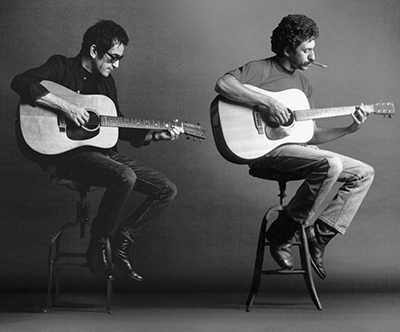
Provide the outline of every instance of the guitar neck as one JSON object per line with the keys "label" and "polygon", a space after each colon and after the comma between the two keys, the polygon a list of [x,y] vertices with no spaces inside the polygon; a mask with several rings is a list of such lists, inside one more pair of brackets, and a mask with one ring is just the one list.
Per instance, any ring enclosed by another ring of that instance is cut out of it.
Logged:
{"label": "guitar neck", "polygon": [[182,126],[182,122],[161,121],[157,120],[139,119],[133,119],[121,117],[109,116],[100,116],[100,125],[107,127],[117,127],[138,129],[161,130],[165,130],[174,126]]}
{"label": "guitar neck", "polygon": [[[349,115],[355,112],[355,106],[349,106],[345,107],[324,108],[318,109],[298,110],[294,111],[294,116],[296,121],[302,121],[334,117]],[[363,109],[368,113],[373,112],[373,105],[362,105]]]}

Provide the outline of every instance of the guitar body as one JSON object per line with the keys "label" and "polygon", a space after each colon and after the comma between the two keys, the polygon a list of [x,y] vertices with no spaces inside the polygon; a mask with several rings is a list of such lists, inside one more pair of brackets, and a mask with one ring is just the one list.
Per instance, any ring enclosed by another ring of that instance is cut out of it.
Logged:
{"label": "guitar body", "polygon": [[[312,120],[302,121],[298,122],[293,120],[291,124],[287,126],[278,126],[261,117],[259,110],[255,107],[230,101],[218,95],[213,101],[211,105],[211,120],[214,137],[218,150],[223,157],[229,161],[238,164],[246,164],[262,157],[274,149],[284,144],[295,143],[307,143],[313,136],[314,125]],[[302,91],[297,89],[291,89],[278,92],[270,92],[250,85],[246,85],[249,89],[268,95],[281,103],[291,110],[300,110],[309,109],[308,99]]]}
{"label": "guitar body", "polygon": [[[118,128],[110,127],[101,127],[94,131],[87,131],[75,125],[68,120],[64,120],[60,112],[41,106],[35,106],[25,103],[20,103],[19,108],[19,116],[20,130],[25,142],[29,148],[40,154],[47,155],[57,155],[84,146],[91,146],[106,149],[113,147],[116,143],[118,139]],[[41,82],[48,90],[56,95],[84,108],[95,110],[101,115],[117,116],[117,112],[113,101],[109,98],[103,95],[81,95],[58,84],[48,81]],[[65,123],[65,126],[61,125],[63,120]]]}

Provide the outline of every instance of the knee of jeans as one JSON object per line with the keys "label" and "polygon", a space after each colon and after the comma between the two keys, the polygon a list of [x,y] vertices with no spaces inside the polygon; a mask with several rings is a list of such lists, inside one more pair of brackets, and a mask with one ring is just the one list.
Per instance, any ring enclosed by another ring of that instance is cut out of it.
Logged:
{"label": "knee of jeans", "polygon": [[163,188],[162,187],[162,191],[160,199],[163,201],[171,201],[176,197],[177,193],[177,188],[175,184],[170,181],[166,181]]}
{"label": "knee of jeans", "polygon": [[124,185],[130,187],[130,188],[134,188],[137,178],[136,174],[135,173],[132,169],[128,168],[122,172],[121,175],[122,181]]}
{"label": "knee of jeans", "polygon": [[362,173],[362,177],[365,178],[371,178],[369,179],[373,180],[375,173],[375,171],[373,167],[367,164],[364,164],[363,166]]}
{"label": "knee of jeans", "polygon": [[343,166],[342,161],[337,157],[333,156],[331,157],[325,158],[326,163],[328,167],[328,172],[329,176],[334,177],[339,177],[343,170]]}

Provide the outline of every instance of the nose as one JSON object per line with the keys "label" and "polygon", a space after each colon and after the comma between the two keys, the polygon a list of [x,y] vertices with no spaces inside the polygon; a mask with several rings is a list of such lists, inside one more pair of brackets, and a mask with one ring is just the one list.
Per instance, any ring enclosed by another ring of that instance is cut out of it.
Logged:
{"label": "nose", "polygon": [[112,62],[112,66],[115,68],[118,68],[119,66],[119,60],[115,61],[113,64]]}
{"label": "nose", "polygon": [[310,61],[314,61],[315,59],[315,52],[314,51],[310,51],[308,58]]}

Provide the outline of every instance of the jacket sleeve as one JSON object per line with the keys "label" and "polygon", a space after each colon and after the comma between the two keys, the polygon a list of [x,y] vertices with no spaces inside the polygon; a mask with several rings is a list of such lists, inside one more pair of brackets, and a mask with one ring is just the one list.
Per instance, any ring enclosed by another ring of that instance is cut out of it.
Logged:
{"label": "jacket sleeve", "polygon": [[43,80],[48,80],[56,82],[60,81],[60,76],[64,74],[66,66],[66,57],[59,55],[54,55],[44,64],[36,68],[30,69],[20,74],[15,76],[11,84],[11,89],[21,96],[21,98],[31,103],[35,102],[39,98],[49,92],[45,87],[39,83]]}

